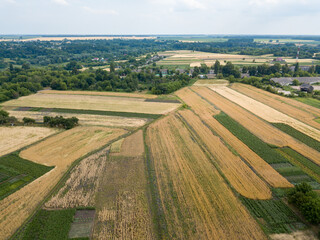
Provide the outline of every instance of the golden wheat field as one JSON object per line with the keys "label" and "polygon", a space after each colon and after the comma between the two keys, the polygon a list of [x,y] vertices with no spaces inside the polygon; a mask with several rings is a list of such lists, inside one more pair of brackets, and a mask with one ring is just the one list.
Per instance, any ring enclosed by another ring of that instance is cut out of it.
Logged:
{"label": "golden wheat field", "polygon": [[116,92],[104,92],[86,91],[68,91],[50,90],[42,90],[41,93],[46,94],[59,94],[78,95],[87,95],[106,96],[125,97],[139,98],[152,99],[157,98],[157,95],[146,94],[140,93],[134,93]]}
{"label": "golden wheat field", "polygon": [[235,90],[269,106],[275,109],[296,119],[320,130],[320,124],[313,120],[320,116],[320,110],[313,107],[294,100],[279,96],[259,89],[249,85],[244,85],[242,84],[236,83],[232,84],[231,88]]}
{"label": "golden wheat field", "polygon": [[40,140],[57,132],[59,132],[55,129],[51,129],[42,127],[29,127],[25,126],[21,127],[19,126],[15,126],[13,127],[0,127],[0,156],[7,154],[29,145]]}
{"label": "golden wheat field", "polygon": [[288,146],[314,162],[320,165],[320,153],[312,148],[300,142],[264,121],[241,107],[211,90],[207,88],[196,87],[192,87],[192,89],[224,112],[242,125],[246,128],[252,133],[264,141],[269,144],[275,145],[279,147],[283,147]]}
{"label": "golden wheat field", "polygon": [[283,188],[288,187],[292,187],[292,184],[290,183],[254,152],[246,145],[236,137],[227,129],[216,120],[213,116],[220,113],[214,107],[201,98],[195,93],[187,88],[185,88],[177,92],[177,95],[194,110],[197,115],[221,138],[235,150],[264,180],[274,187]]}
{"label": "golden wheat field", "polygon": [[63,113],[46,112],[36,111],[13,111],[9,110],[9,115],[15,117],[21,121],[25,117],[33,118],[38,122],[43,122],[43,116],[49,116],[53,117],[57,116],[62,116],[67,118],[74,117],[78,117],[80,125],[99,126],[120,127],[128,127],[133,128],[140,127],[144,125],[148,122],[148,119],[142,118],[133,118],[127,117],[109,116],[101,115],[85,114]]}
{"label": "golden wheat field", "polygon": [[41,164],[49,166],[55,166],[54,169],[4,199],[0,201],[0,239],[7,239],[23,223],[58,182],[63,175],[74,161],[90,152],[103,146],[115,139],[126,133],[126,131],[122,129],[99,127],[77,127],[72,129],[51,137],[21,152],[20,156],[28,160]]}
{"label": "golden wheat field", "polygon": [[125,138],[121,144],[119,153],[110,153],[107,160],[102,179],[96,199],[96,206],[97,216],[94,226],[93,239],[155,239],[152,227],[152,219],[150,213],[150,208],[146,191],[147,187],[147,181],[145,173],[144,151],[143,132],[140,130],[135,133]]}
{"label": "golden wheat field", "polygon": [[186,111],[180,111],[179,113],[195,133],[198,138],[199,144],[203,146],[210,152],[217,167],[223,174],[228,180],[238,193],[248,198],[264,200],[273,198],[271,192],[268,186],[242,161],[240,157],[233,154],[224,144],[219,137],[214,135],[207,126],[203,124],[201,120],[193,113],[188,110]]}
{"label": "golden wheat field", "polygon": [[168,239],[266,239],[260,228],[233,193],[201,148],[194,140],[190,133],[181,121],[173,114],[150,125],[147,130],[147,143],[149,147],[151,160],[154,163],[162,209],[167,223]]}
{"label": "golden wheat field", "polygon": [[106,111],[125,112],[133,112],[155,114],[164,114],[174,110],[181,105],[177,103],[151,102],[147,102],[143,99],[123,97],[92,96],[90,95],[79,95],[57,94],[48,94],[38,93],[36,94],[9,101],[2,104],[2,106],[9,107],[33,107],[54,108],[58,108],[94,110]]}
{"label": "golden wheat field", "polygon": [[224,97],[246,109],[261,118],[269,122],[278,123],[285,123],[311,137],[319,141],[320,141],[320,130],[316,129],[281,112],[280,112],[273,108],[249,97],[234,90],[230,88],[223,86],[215,86],[210,88],[219,94]]}

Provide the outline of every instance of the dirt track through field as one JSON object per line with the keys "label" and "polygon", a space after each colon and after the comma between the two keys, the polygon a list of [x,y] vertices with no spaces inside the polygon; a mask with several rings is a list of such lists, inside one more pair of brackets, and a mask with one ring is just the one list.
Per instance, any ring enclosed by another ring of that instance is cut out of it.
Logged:
{"label": "dirt track through field", "polygon": [[72,129],[51,137],[21,152],[21,157],[35,162],[41,164],[51,166],[55,166],[55,168],[26,186],[0,201],[0,239],[7,239],[15,232],[49,193],[74,161],[90,152],[103,146],[127,132],[122,129],[114,129],[102,127],[77,127]]}
{"label": "dirt track through field", "polygon": [[236,137],[228,130],[216,120],[213,115],[220,113],[214,107],[201,98],[195,93],[188,88],[184,88],[176,93],[185,103],[189,105],[202,120],[214,131],[240,155],[252,168],[272,186],[277,188],[292,187],[292,184],[290,183],[267,163],[254,152],[246,145]]}
{"label": "dirt track through field", "polygon": [[273,108],[298,120],[315,128],[320,129],[320,124],[313,120],[316,118],[314,114],[309,112],[307,108],[301,108],[300,103],[299,106],[293,106],[285,102],[286,99],[276,98],[266,92],[251,86],[237,83],[234,83],[231,88],[247,96],[252,98]]}
{"label": "dirt track through field", "polygon": [[308,125],[293,118],[278,111],[273,108],[266,105],[251,98],[232,89],[228,87],[221,86],[210,87],[211,89],[224,97],[246,109],[261,118],[269,122],[278,123],[285,123],[307,135],[319,141],[320,141],[320,130],[314,128]]}
{"label": "dirt track through field", "polygon": [[168,239],[240,239],[266,239],[260,228],[241,203],[235,196],[198,144],[194,140],[190,133],[183,124],[177,117],[171,115],[152,124],[147,131],[147,141],[155,167],[158,184],[161,203],[164,213],[168,228]]}
{"label": "dirt track through field", "polygon": [[298,141],[292,137],[284,133],[278,129],[267,123],[251,113],[241,107],[218,94],[212,90],[206,88],[196,87],[192,87],[192,89],[213,104],[223,111],[246,128],[252,133],[258,137],[262,140],[269,144],[275,145],[279,147],[283,147],[288,146],[311,160],[316,163],[320,165],[320,153],[317,151]]}

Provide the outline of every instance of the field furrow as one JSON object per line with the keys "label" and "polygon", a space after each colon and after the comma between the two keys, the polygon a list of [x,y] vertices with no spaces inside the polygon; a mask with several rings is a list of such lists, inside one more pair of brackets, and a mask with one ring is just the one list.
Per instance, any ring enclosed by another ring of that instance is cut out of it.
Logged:
{"label": "field furrow", "polygon": [[[298,103],[294,106],[286,102],[287,99],[283,97],[281,98],[275,97],[271,94],[256,88],[249,85],[244,85],[239,83],[235,83],[230,87],[233,89],[252,98],[273,108],[283,113],[288,115],[293,118],[295,118],[302,122],[318,129],[320,129],[320,124],[313,120],[320,115],[320,110],[318,115],[314,114],[318,111],[309,112],[309,107],[303,108],[305,106],[299,106],[302,104],[297,101],[295,102]],[[293,101],[295,100],[290,100]]]}
{"label": "field furrow", "polygon": [[266,238],[257,224],[238,200],[210,161],[199,146],[194,140],[190,133],[177,116],[171,115],[152,124],[147,130],[147,142],[150,150],[152,161],[154,162],[161,202],[167,224],[168,235],[168,239],[264,239]]}
{"label": "field furrow", "polygon": [[178,96],[191,107],[200,118],[228,144],[248,163],[249,163],[252,168],[272,186],[281,188],[284,187],[292,187],[292,185],[283,177],[261,158],[246,145],[236,137],[227,129],[216,120],[216,119],[212,117],[220,112],[213,107],[195,93],[187,88],[185,88],[176,93]]}
{"label": "field furrow", "polygon": [[319,165],[320,165],[320,153],[317,151],[298,141],[292,137],[284,133],[278,129],[267,123],[251,113],[236,104],[225,98],[213,91],[207,88],[192,87],[192,89],[205,98],[210,102],[223,111],[232,118],[238,122],[246,128],[252,133],[258,137],[265,142],[279,147],[283,147],[288,146]]}

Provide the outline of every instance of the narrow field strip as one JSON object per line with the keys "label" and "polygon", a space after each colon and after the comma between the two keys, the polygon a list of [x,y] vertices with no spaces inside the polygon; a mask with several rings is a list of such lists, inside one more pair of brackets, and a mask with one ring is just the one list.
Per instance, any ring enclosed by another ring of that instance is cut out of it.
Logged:
{"label": "narrow field strip", "polygon": [[208,104],[205,100],[201,99],[198,95],[189,89],[185,88],[176,93],[178,96],[191,107],[200,118],[213,130],[243,158],[256,172],[272,186],[278,188],[293,187],[290,183],[276,171],[258,155],[253,151],[244,143],[240,140],[234,135],[225,127],[216,120],[213,116],[219,114],[219,111],[215,110],[212,105]]}
{"label": "narrow field strip", "polygon": [[288,146],[320,166],[320,153],[290,136],[286,134],[252,114],[247,111],[241,107],[225,98],[213,91],[207,88],[195,87],[191,88],[203,97],[223,111],[232,118],[238,122],[252,133],[258,137],[265,142],[279,147],[284,147]]}
{"label": "narrow field strip", "polygon": [[314,113],[308,111],[309,108],[302,108],[301,103],[298,102],[294,100],[291,100],[293,104],[294,102],[298,103],[294,106],[289,104],[284,101],[286,100],[284,97],[280,98],[276,98],[271,95],[271,93],[265,93],[261,90],[251,86],[237,83],[232,84],[231,88],[247,96],[252,98],[273,108],[289,116],[307,124],[315,128],[320,129],[320,124],[313,120],[320,115],[320,110],[318,115],[314,116]]}
{"label": "narrow field strip", "polygon": [[179,113],[195,133],[200,139],[201,143],[203,143],[207,149],[212,155],[215,162],[222,172],[226,177],[230,183],[236,190],[241,195],[251,199],[259,199],[263,200],[272,198],[271,192],[267,185],[243,162],[240,158],[232,153],[223,143],[220,138],[214,135],[207,126],[204,125],[201,121],[195,114],[188,110],[186,111],[179,111]]}
{"label": "narrow field strip", "polygon": [[86,109],[102,111],[119,112],[117,111],[133,113],[158,114],[165,114],[172,111],[181,105],[177,103],[171,103],[147,102],[143,99],[123,97],[91,96],[93,95],[78,95],[56,94],[45,94],[37,93],[37,94],[21,97],[18,99],[8,101],[2,104],[2,106],[7,107],[25,107],[25,106],[37,108],[61,108],[74,109],[81,110]]}
{"label": "narrow field strip", "polygon": [[19,153],[21,157],[46,166],[55,166],[55,168],[6,198],[0,201],[0,239],[6,239],[14,233],[44,199],[58,182],[73,162],[88,153],[105,145],[111,141],[126,133],[124,129],[113,129],[102,127],[77,127],[59,134],[51,137]]}
{"label": "narrow field strip", "polygon": [[234,90],[227,87],[211,87],[211,89],[219,94],[224,97],[246,109],[261,118],[269,122],[276,123],[285,123],[311,137],[319,141],[320,141],[320,130],[314,128],[308,125],[278,111],[268,106]]}
{"label": "narrow field strip", "polygon": [[194,140],[190,133],[179,119],[175,116],[171,115],[154,123],[147,128],[147,141],[155,168],[159,189],[160,199],[168,227],[168,239],[267,239],[260,228],[241,203],[235,196],[218,172],[199,146]]}

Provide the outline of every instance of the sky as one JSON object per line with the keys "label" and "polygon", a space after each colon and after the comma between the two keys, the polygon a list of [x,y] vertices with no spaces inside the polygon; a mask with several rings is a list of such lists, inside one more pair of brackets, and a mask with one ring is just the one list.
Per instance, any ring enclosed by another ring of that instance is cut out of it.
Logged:
{"label": "sky", "polygon": [[320,0],[130,0],[0,0],[0,34],[73,34],[128,35],[169,34],[270,34],[293,35],[320,35]]}

